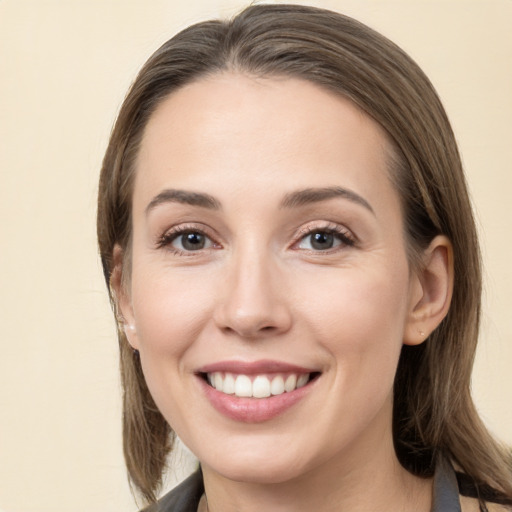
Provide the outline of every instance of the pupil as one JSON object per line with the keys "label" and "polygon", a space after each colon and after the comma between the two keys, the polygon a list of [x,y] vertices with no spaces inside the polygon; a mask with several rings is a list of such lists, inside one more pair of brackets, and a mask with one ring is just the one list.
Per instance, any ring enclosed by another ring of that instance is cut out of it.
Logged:
{"label": "pupil", "polygon": [[198,233],[188,233],[183,235],[182,242],[183,247],[187,250],[199,250],[204,248],[205,242],[204,236]]}
{"label": "pupil", "polygon": [[330,233],[321,232],[317,232],[312,235],[312,248],[322,250],[328,249],[333,247],[333,243],[334,239],[333,235]]}

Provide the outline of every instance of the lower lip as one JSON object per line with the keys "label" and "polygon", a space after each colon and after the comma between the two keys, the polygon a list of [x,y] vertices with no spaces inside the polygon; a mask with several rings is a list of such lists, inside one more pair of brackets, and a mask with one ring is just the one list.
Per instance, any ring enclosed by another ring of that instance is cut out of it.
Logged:
{"label": "lower lip", "polygon": [[306,396],[316,379],[310,382],[304,386],[293,391],[284,393],[266,398],[243,398],[223,393],[210,386],[204,379],[198,376],[201,385],[206,396],[215,409],[222,414],[235,421],[247,423],[258,423],[268,421],[282,414]]}

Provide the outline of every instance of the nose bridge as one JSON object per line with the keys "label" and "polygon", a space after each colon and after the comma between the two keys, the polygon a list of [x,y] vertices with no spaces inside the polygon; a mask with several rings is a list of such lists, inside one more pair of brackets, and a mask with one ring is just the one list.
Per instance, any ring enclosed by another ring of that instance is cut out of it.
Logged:
{"label": "nose bridge", "polygon": [[245,245],[234,251],[229,270],[225,289],[218,310],[217,320],[220,327],[225,330],[235,332],[244,337],[255,337],[260,336],[264,333],[272,333],[281,332],[289,328],[291,319],[287,305],[280,289],[281,282],[280,275],[275,257],[269,249],[253,243]]}

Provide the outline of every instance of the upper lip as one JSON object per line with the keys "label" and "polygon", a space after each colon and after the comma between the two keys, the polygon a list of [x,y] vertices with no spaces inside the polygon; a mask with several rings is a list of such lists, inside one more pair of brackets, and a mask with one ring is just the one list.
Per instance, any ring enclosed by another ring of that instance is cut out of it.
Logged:
{"label": "upper lip", "polygon": [[318,371],[314,369],[299,366],[280,361],[270,360],[261,360],[250,362],[244,361],[228,360],[226,361],[221,361],[205,365],[198,369],[196,373],[205,373],[224,372],[237,374],[250,375],[269,373],[294,373],[298,374],[311,373]]}

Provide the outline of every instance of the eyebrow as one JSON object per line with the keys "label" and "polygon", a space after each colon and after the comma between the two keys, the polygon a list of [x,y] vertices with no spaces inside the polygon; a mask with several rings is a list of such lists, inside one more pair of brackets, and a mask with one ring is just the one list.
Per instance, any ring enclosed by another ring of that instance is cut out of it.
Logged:
{"label": "eyebrow", "polygon": [[363,197],[348,189],[334,186],[335,187],[309,188],[290,193],[285,196],[281,204],[281,208],[294,208],[335,198],[343,198],[360,205],[364,207],[372,213],[375,214],[374,210],[368,202]]}
{"label": "eyebrow", "polygon": [[220,202],[212,196],[208,194],[174,189],[165,189],[152,199],[145,209],[146,215],[158,206],[165,203],[178,203],[201,207],[213,210],[220,210],[221,206]]}
{"label": "eyebrow", "polygon": [[[340,187],[324,187],[320,188],[309,188],[289,193],[285,195],[280,205],[281,208],[293,208],[340,197],[351,201],[364,207],[374,214],[374,211],[370,204],[361,196],[351,190]],[[152,210],[161,204],[168,203],[178,203],[201,207],[213,210],[221,210],[221,203],[212,196],[208,194],[175,189],[165,189],[153,198],[145,209],[146,215]]]}

